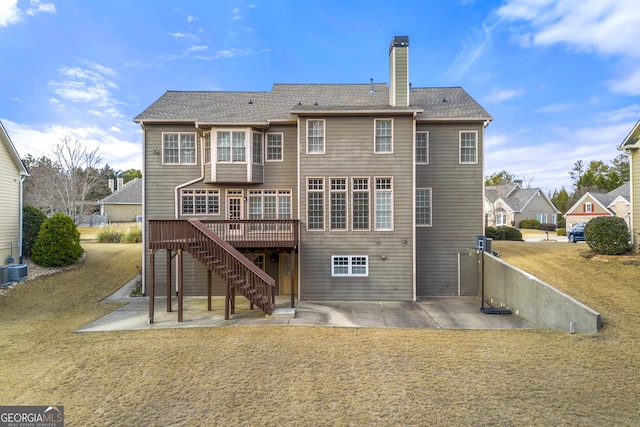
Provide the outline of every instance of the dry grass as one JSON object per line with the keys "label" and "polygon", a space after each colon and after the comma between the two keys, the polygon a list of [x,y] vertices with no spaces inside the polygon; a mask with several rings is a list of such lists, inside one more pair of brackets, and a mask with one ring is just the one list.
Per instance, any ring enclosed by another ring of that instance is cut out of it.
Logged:
{"label": "dry grass", "polygon": [[636,425],[640,424],[638,339],[640,330],[637,258],[615,259],[581,256],[589,248],[583,244],[494,242],[503,258],[551,282],[602,313],[606,324],[598,335],[581,336],[552,331],[469,331],[330,328],[314,327],[232,327],[77,334],[73,330],[116,307],[97,302],[135,275],[140,258],[140,245],[84,244],[89,256],[82,268],[24,283],[0,299],[0,405],[64,405],[67,425],[519,425]]}

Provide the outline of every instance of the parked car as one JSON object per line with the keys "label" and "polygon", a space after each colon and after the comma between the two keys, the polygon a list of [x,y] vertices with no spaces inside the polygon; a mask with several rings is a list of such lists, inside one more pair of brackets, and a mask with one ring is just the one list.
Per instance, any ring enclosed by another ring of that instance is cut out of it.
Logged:
{"label": "parked car", "polygon": [[587,221],[583,221],[576,224],[567,232],[569,242],[573,243],[577,243],[579,241],[586,241],[584,231]]}

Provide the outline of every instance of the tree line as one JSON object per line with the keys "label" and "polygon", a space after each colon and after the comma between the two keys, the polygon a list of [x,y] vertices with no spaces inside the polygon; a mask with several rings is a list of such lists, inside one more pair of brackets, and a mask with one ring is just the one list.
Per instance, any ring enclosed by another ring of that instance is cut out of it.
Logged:
{"label": "tree line", "polygon": [[[620,154],[608,163],[601,161],[592,161],[587,165],[581,160],[576,161],[572,170],[568,172],[572,182],[572,187],[569,192],[564,186],[551,192],[547,195],[559,211],[563,214],[581,198],[586,192],[599,193],[606,193],[619,187],[630,180],[630,169],[628,155]],[[530,188],[534,177],[523,175],[517,175],[506,170],[502,170],[489,176],[485,177],[485,186],[492,186],[519,183],[525,188]]]}
{"label": "tree line", "polygon": [[29,173],[24,183],[24,204],[32,206],[40,210],[48,216],[58,213],[62,213],[68,216],[77,224],[83,216],[97,212],[98,208],[95,202],[111,194],[109,179],[122,177],[124,183],[136,178],[141,178],[141,172],[137,169],[131,169],[124,171],[118,171],[104,163],[98,152],[98,147],[90,151],[80,139],[66,134],[56,143],[52,146],[50,158],[44,155],[37,158],[28,154],[21,160]]}

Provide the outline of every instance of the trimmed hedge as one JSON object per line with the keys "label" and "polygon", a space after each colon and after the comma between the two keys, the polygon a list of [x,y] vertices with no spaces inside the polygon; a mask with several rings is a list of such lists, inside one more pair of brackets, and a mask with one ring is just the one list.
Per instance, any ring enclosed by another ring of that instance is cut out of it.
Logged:
{"label": "trimmed hedge", "polygon": [[519,228],[524,229],[539,229],[540,225],[540,222],[536,219],[523,219],[525,220],[521,220],[519,227]]}
{"label": "trimmed hedge", "polygon": [[518,229],[511,227],[502,227],[498,228],[492,227],[486,227],[485,231],[486,237],[495,240],[523,241],[522,234]]}
{"label": "trimmed hedge", "polygon": [[625,252],[629,248],[628,239],[628,228],[625,221],[619,217],[609,216],[607,217],[596,217],[588,222],[585,228],[585,239],[590,248],[596,252],[607,255],[619,255]]}
{"label": "trimmed hedge", "polygon": [[555,231],[556,229],[556,225],[551,223],[540,223],[540,225],[538,227],[539,230],[548,231]]}
{"label": "trimmed hedge", "polygon": [[80,234],[73,220],[68,216],[61,213],[57,213],[52,216],[44,220],[35,243],[32,249],[31,259],[38,265],[45,267],[55,267],[71,265],[81,257],[84,251],[80,245]]}

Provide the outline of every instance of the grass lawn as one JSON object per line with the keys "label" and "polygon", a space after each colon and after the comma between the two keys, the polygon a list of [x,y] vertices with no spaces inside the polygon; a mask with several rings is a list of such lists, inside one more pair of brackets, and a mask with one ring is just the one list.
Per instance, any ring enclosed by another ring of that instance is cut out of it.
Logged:
{"label": "grass lawn", "polygon": [[117,307],[98,302],[133,277],[140,262],[140,245],[84,243],[88,256],[80,268],[22,283],[0,299],[0,405],[64,405],[67,426],[112,425],[120,426],[271,425],[594,425],[636,426],[640,424],[640,359],[638,355],[640,332],[640,259],[636,257],[589,257],[587,244],[556,242],[493,242],[503,259],[533,273],[603,314],[604,329],[596,335],[577,335],[547,330],[470,330],[370,329],[284,326],[253,326],[74,334],[74,330]]}

